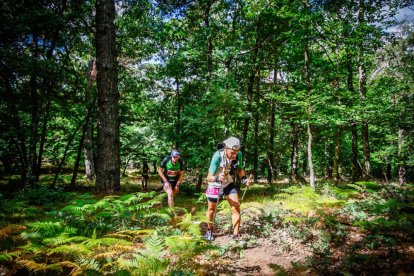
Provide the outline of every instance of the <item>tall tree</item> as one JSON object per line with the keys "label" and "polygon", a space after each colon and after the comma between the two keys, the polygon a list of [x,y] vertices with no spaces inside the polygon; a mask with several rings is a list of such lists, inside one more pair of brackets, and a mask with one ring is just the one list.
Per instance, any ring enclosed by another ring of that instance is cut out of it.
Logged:
{"label": "tall tree", "polygon": [[114,22],[115,18],[115,5],[114,1],[108,0],[96,0],[96,41],[97,85],[98,105],[99,111],[98,115],[97,156],[96,190],[101,192],[110,193],[114,191],[120,190],[120,142],[119,129],[120,125],[119,110],[119,98],[117,72],[118,65],[117,60],[116,45],[115,26]]}

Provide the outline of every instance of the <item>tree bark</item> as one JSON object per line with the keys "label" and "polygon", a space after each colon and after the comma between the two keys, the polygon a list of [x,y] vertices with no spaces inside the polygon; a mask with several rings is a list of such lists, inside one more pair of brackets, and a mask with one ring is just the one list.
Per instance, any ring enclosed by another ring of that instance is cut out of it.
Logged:
{"label": "tree bark", "polygon": [[39,56],[38,45],[38,36],[36,30],[33,33],[33,56],[34,64],[32,64],[32,70],[30,80],[30,93],[31,115],[31,123],[29,144],[28,161],[26,171],[25,182],[25,186],[31,185],[35,180],[33,174],[36,168],[37,154],[38,131],[39,119],[39,110],[38,87],[38,79],[37,64]]}
{"label": "tree bark", "polygon": [[83,127],[82,126],[82,131],[78,146],[77,155],[75,161],[72,177],[70,185],[72,189],[75,188],[76,184],[77,174],[78,174],[79,166],[81,158],[83,146],[84,144],[86,129],[86,120]]}
{"label": "tree bark", "polygon": [[339,172],[339,164],[340,152],[342,141],[342,128],[343,127],[339,126],[337,132],[337,137],[335,147],[333,171],[334,178],[335,182],[336,182],[340,181],[341,178]]}
{"label": "tree bark", "polygon": [[270,123],[269,130],[269,148],[267,152],[268,160],[268,170],[267,181],[269,184],[273,183],[275,176],[274,146],[274,140],[275,122],[275,118],[276,106],[274,102],[272,102],[271,105]]}
{"label": "tree bark", "polygon": [[357,125],[355,121],[354,120],[351,124],[352,144],[352,182],[355,182],[359,180],[359,175],[358,156],[358,151],[357,144],[358,144],[357,140],[358,138]]}
{"label": "tree bark", "polygon": [[325,178],[327,179],[331,179],[332,177],[332,170],[331,161],[330,148],[330,144],[328,138],[325,142]]}
{"label": "tree bark", "polygon": [[96,104],[96,96],[95,91],[93,87],[93,83],[95,82],[97,74],[96,65],[96,59],[90,59],[89,63],[87,75],[88,83],[88,87],[85,94],[85,100],[88,104],[87,111],[90,115],[85,123],[84,153],[85,163],[85,173],[87,181],[92,181],[96,178],[94,157],[93,148],[93,126],[92,124],[95,112]]}
{"label": "tree bark", "polygon": [[203,175],[200,173],[198,173],[197,182],[195,191],[198,193],[201,192],[202,185],[203,181]]}
{"label": "tree bark", "polygon": [[298,140],[299,140],[298,135],[298,129],[297,125],[293,122],[291,122],[291,129],[292,139],[291,144],[292,142],[291,157],[291,170],[289,179],[291,183],[298,183],[305,184],[306,182],[302,176],[301,177],[298,171],[299,169],[298,158],[298,150],[299,152],[298,145],[299,147]]}
{"label": "tree bark", "polygon": [[260,83],[260,69],[259,69],[256,75],[256,83],[255,104],[256,106],[255,111],[254,132],[254,157],[253,161],[254,169],[254,182],[258,183],[258,158],[259,152],[258,154],[259,136],[259,103]]}
{"label": "tree bark", "polygon": [[181,141],[181,137],[180,133],[181,127],[181,114],[183,107],[180,94],[180,85],[178,77],[176,77],[176,89],[177,105],[177,109],[176,126],[175,133],[176,137],[175,142],[175,148],[179,148]]}
{"label": "tree bark", "polygon": [[259,65],[257,61],[259,52],[260,45],[261,43],[259,37],[258,32],[260,28],[260,23],[258,22],[257,21],[255,30],[256,34],[255,42],[252,59],[252,66],[250,69],[248,82],[247,93],[247,101],[248,99],[246,111],[248,115],[245,118],[244,122],[242,140],[242,144],[244,144],[244,148],[246,149],[247,143],[247,137],[250,121],[250,116],[252,113],[253,92],[256,75],[259,69]]}
{"label": "tree bark", "polygon": [[[309,176],[309,183],[311,187],[315,188],[316,176],[315,178],[313,159],[312,150],[313,142],[313,138],[312,127],[310,121],[308,121],[307,125],[308,141],[308,154]],[[305,40],[304,54],[305,72],[305,79],[308,98],[311,98],[312,88],[310,77],[310,61],[309,42],[309,38],[307,33],[306,35]],[[312,115],[312,102],[309,103],[308,112],[309,120]],[[306,10],[310,12],[310,3],[306,0],[305,5]],[[308,34],[307,26],[306,26],[306,30]]]}
{"label": "tree bark", "polygon": [[[275,168],[274,153],[274,142],[275,122],[275,118],[276,106],[275,101],[271,100],[270,124],[269,127],[269,145],[267,153],[268,159],[268,170],[267,181],[270,185],[272,183],[274,178],[275,178],[275,171],[274,166]],[[274,66],[273,79],[274,91],[278,90],[277,84],[278,86],[278,79],[277,81],[278,74],[279,62],[277,53],[275,53],[275,62]]]}
{"label": "tree bark", "polygon": [[92,126],[92,124],[91,119],[89,119],[89,121],[85,123],[87,124],[85,132],[84,146],[85,166],[85,172],[86,178],[88,181],[92,181],[96,178],[95,167],[94,157],[93,150]]}
{"label": "tree bark", "polygon": [[114,22],[115,18],[115,6],[114,1],[108,0],[97,0],[96,5],[96,46],[97,68],[97,83],[98,105],[99,109],[98,120],[97,157],[96,191],[100,192],[110,193],[120,190],[120,143],[119,132],[120,122],[118,101],[119,103],[119,94],[117,86],[118,82],[117,77],[117,58],[116,49],[115,26]]}
{"label": "tree bark", "polygon": [[38,182],[39,180],[42,162],[44,149],[45,142],[46,138],[47,126],[49,118],[50,108],[50,99],[47,99],[46,109],[43,120],[42,124],[42,128],[40,140],[38,158],[36,164],[36,169],[34,173],[35,175],[35,181]]}
{"label": "tree bark", "polygon": [[63,156],[58,166],[57,170],[55,174],[54,180],[52,185],[53,187],[57,184],[56,183],[58,176],[59,175],[66,158],[67,153],[81,125],[80,123],[78,126],[69,138],[65,148]]}
{"label": "tree bark", "polygon": [[[352,182],[355,182],[359,180],[358,153],[358,138],[357,124],[355,120],[356,119],[352,119],[351,125],[352,145],[352,167],[351,165],[352,171],[352,177],[351,175]],[[352,96],[355,92],[353,81],[352,56],[348,49],[346,47],[346,54],[347,60],[346,58],[347,74],[347,82],[348,90]]]}
{"label": "tree bark", "polygon": [[208,33],[207,36],[207,82],[210,83],[212,77],[213,65],[213,45],[210,27],[210,14],[211,8],[214,2],[214,0],[208,0],[205,7],[204,12],[204,26]]}
{"label": "tree bark", "polygon": [[405,133],[403,129],[399,128],[398,131],[398,152],[399,166],[398,171],[399,181],[398,181],[400,185],[402,185],[406,184],[406,167],[404,154],[405,148],[404,150],[405,138]]}
{"label": "tree bark", "polygon": [[[363,172],[365,181],[371,178],[371,169],[370,152],[369,139],[368,122],[365,120],[362,121],[361,129],[363,148],[364,168]],[[359,44],[358,69],[359,75],[359,91],[361,99],[363,103],[365,102],[366,92],[366,72],[365,67],[364,54],[363,37],[361,37]],[[366,24],[365,19],[365,5],[364,0],[359,0],[359,4],[358,23],[359,26],[363,26]]]}
{"label": "tree bark", "polygon": [[12,121],[16,128],[17,134],[17,138],[13,139],[13,143],[16,147],[19,154],[19,163],[21,178],[21,187],[23,188],[26,183],[27,169],[29,168],[28,163],[28,154],[26,144],[26,137],[21,124],[18,114],[19,110],[16,104],[18,101],[17,96],[14,91],[10,82],[10,78],[7,78],[6,83],[6,89],[9,93],[11,100],[12,105],[9,111],[10,116]]}

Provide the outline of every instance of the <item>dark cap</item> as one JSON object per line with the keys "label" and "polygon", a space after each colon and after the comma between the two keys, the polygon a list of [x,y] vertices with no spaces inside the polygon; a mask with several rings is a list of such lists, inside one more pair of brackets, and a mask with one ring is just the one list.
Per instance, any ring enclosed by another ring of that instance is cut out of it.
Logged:
{"label": "dark cap", "polygon": [[178,156],[179,157],[180,156],[180,152],[176,149],[172,149],[174,150],[171,150],[171,157],[177,157]]}

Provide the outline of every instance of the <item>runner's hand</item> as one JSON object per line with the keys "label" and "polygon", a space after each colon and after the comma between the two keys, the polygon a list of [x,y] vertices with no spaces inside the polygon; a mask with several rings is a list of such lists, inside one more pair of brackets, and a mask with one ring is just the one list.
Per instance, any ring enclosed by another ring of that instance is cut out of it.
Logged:
{"label": "runner's hand", "polygon": [[221,173],[217,176],[219,177],[219,181],[221,182],[225,180],[226,178],[225,174],[223,173]]}
{"label": "runner's hand", "polygon": [[247,186],[251,185],[250,184],[250,178],[246,178],[242,180],[242,183]]}

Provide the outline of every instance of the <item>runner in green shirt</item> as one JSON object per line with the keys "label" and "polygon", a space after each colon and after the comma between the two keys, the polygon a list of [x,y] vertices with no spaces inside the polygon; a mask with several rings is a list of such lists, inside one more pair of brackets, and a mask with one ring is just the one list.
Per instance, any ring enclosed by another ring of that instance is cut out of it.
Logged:
{"label": "runner in green shirt", "polygon": [[163,188],[168,195],[168,203],[169,207],[174,207],[174,195],[179,192],[179,185],[181,184],[184,174],[184,163],[180,156],[180,152],[176,149],[172,149],[170,156],[165,157],[162,161],[160,167],[158,168],[158,172],[161,179],[162,185],[163,183]]}

